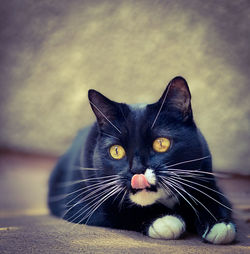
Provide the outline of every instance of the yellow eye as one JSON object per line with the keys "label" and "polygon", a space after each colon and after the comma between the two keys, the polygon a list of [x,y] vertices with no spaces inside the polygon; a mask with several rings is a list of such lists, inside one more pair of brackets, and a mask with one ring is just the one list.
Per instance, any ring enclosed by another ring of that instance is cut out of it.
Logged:
{"label": "yellow eye", "polygon": [[170,145],[170,140],[164,137],[160,137],[156,139],[155,139],[153,143],[153,149],[157,152],[161,152],[161,153],[165,152],[169,149]]}
{"label": "yellow eye", "polygon": [[120,160],[118,159],[122,159],[125,155],[126,154],[124,148],[122,146],[118,145],[114,145],[112,146],[111,146],[109,151],[111,156],[115,159]]}

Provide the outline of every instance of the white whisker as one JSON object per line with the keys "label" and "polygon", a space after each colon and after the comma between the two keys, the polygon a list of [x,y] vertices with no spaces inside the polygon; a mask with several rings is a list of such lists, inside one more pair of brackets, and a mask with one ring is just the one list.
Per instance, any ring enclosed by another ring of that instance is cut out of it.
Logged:
{"label": "white whisker", "polygon": [[122,206],[122,204],[128,191],[127,189],[126,189],[120,201],[118,206],[119,208],[120,210]]}
{"label": "white whisker", "polygon": [[173,184],[175,184],[176,188],[178,185],[179,190],[181,190],[187,194],[188,195],[189,195],[192,200],[193,200],[193,201],[197,206],[196,200],[195,202],[195,198],[194,200],[192,196],[191,198],[191,195],[190,196],[189,194],[184,188],[184,187],[180,185],[180,184],[173,181],[173,178],[172,180],[168,178],[164,178],[164,179]]}
{"label": "white whisker", "polygon": [[[173,169],[166,169],[168,170],[160,171],[158,172],[163,173],[170,176],[173,175],[179,176],[183,178],[193,178],[201,180],[206,182],[210,182],[210,181],[214,180],[214,179],[210,177],[206,177],[205,178],[204,173],[200,173],[195,171],[193,172],[189,172],[189,170],[181,170],[177,169],[171,170]],[[212,173],[212,175],[216,175]]]}
{"label": "white whisker", "polygon": [[164,97],[160,107],[154,120],[152,124],[151,128],[152,130],[159,116],[163,106],[166,100],[168,93],[168,92],[170,88],[171,84],[169,85]]}
{"label": "white whisker", "polygon": [[178,190],[175,185],[174,187],[171,183],[170,184],[168,180],[166,183],[166,180],[165,180],[161,177],[159,177],[163,180],[162,183],[165,187],[165,184],[167,188],[169,188],[168,185],[172,188],[186,201],[191,207],[194,211],[198,218],[199,218],[199,214],[197,210],[195,208],[185,196],[179,191]]}
{"label": "white whisker", "polygon": [[83,166],[84,164],[84,158],[83,160],[84,156],[84,145],[82,145],[80,153],[80,166]]}
{"label": "white whisker", "polygon": [[[94,189],[96,189],[89,193],[78,201],[75,205],[77,205],[92,198],[93,195],[99,192],[99,191],[104,189],[110,186],[117,184],[119,182],[116,180],[113,181],[105,183],[101,183],[101,185],[99,185],[93,188]],[[85,192],[79,194],[67,203],[66,206],[67,206],[79,197],[83,195],[84,195],[84,193],[89,191],[91,190],[88,190],[84,191]]]}
{"label": "white whisker", "polygon": [[[88,210],[88,213],[78,222],[76,223],[80,224],[83,221],[88,218],[88,219],[85,224],[89,221],[90,218],[97,209],[108,199],[112,196],[116,194],[120,189],[122,187],[118,186],[116,186],[114,187],[103,195],[101,199],[96,202],[81,213],[78,217],[73,220],[74,221],[80,216],[87,212]],[[92,209],[94,210],[91,210]],[[92,211],[89,211],[90,210]]]}
{"label": "white whisker", "polygon": [[229,177],[224,173],[219,173],[211,172],[203,171],[199,169],[195,170],[191,170],[187,169],[186,170],[182,169],[178,169],[170,168],[166,170],[170,172],[172,171],[175,172],[179,172],[185,174],[187,174],[200,175],[200,176],[208,174],[206,175],[209,175],[214,176],[222,178],[223,177]]}
{"label": "white whisker", "polygon": [[111,137],[115,139],[120,140],[120,139],[112,135],[106,133],[102,131],[101,133],[107,136]]}
{"label": "white whisker", "polygon": [[[81,214],[74,218],[74,216],[75,216],[81,212],[82,211],[87,211],[83,209],[85,209],[85,207],[86,207],[97,200],[99,200],[99,198],[108,193],[109,193],[110,189],[112,189],[112,187],[111,187],[107,189],[106,190],[95,197],[92,201],[88,202],[88,204],[87,204],[82,207],[74,214],[69,218],[67,218],[67,220],[73,222],[78,218],[82,215]],[[63,218],[72,210],[75,206],[81,204],[78,202],[72,206],[64,213]],[[114,186],[113,187],[114,189]]]}
{"label": "white whisker", "polygon": [[90,191],[87,189],[96,188],[100,186],[104,186],[102,185],[111,181],[115,181],[112,179],[106,179],[108,180],[104,180],[100,182],[96,183],[83,187],[79,189],[66,194],[57,195],[55,196],[49,197],[49,202],[56,202],[60,200],[64,199],[69,196],[71,195],[79,192],[85,190]]}
{"label": "white whisker", "polygon": [[225,205],[214,198],[206,193],[197,188],[190,185],[182,182],[178,180],[175,179],[175,181],[179,182],[181,185],[184,185],[197,191],[201,193],[214,201],[227,209],[231,211],[233,211],[231,208]]}
{"label": "white whisker", "polygon": [[[108,194],[110,195],[105,195],[107,196],[103,198],[102,202],[99,203],[90,214],[88,214],[86,218],[88,218],[88,219],[85,224],[87,225],[88,222],[96,210],[108,199],[114,195],[118,192],[120,191],[121,187],[119,186],[118,185],[116,189],[115,189],[110,193]],[[80,224],[82,220],[83,221],[82,219],[80,222]]]}
{"label": "white whisker", "polygon": [[109,178],[118,179],[119,179],[119,176],[117,175],[112,175],[108,176],[96,177],[85,179],[84,179],[73,181],[64,182],[57,186],[65,187],[70,186],[76,184],[85,182],[98,181]]}
{"label": "white whisker", "polygon": [[[184,189],[182,188],[183,191],[189,196],[190,196],[191,199],[192,197],[193,202],[194,200],[196,204],[199,203],[215,220],[215,221],[219,221],[217,219],[213,214],[205,205],[192,195]],[[174,181],[171,183],[175,184],[176,187],[176,185],[180,186],[180,184],[174,182]]]}
{"label": "white whisker", "polygon": [[159,182],[159,186],[163,188],[164,190],[165,191],[166,191],[168,195],[173,195],[178,202],[179,202],[179,198],[177,196],[174,192],[174,190],[173,192],[170,188],[166,189],[167,186],[164,187],[161,182]]}
{"label": "white whisker", "polygon": [[184,164],[196,161],[202,160],[208,158],[212,157],[209,155],[207,156],[201,157],[196,159],[188,160],[176,163],[171,165],[167,165],[168,168],[171,167],[178,165]]}
{"label": "white whisker", "polygon": [[112,126],[121,134],[121,131],[108,119],[105,115],[93,102],[89,100],[90,104],[94,106],[99,112]]}
{"label": "white whisker", "polygon": [[93,168],[89,168],[78,166],[74,166],[74,169],[77,170],[81,170],[92,171],[101,170],[103,169]]}
{"label": "white whisker", "polygon": [[182,181],[197,185],[201,187],[205,188],[218,194],[224,196],[222,197],[226,197],[224,194],[211,188],[199,183],[196,183],[196,182],[185,179],[184,179],[181,177],[175,178],[177,177],[172,176],[169,178],[173,178],[178,180],[180,179]]}
{"label": "white whisker", "polygon": [[122,189],[118,192],[116,196],[113,200],[114,203],[115,201],[118,197],[126,188],[127,187],[122,187],[124,188],[120,188]]}

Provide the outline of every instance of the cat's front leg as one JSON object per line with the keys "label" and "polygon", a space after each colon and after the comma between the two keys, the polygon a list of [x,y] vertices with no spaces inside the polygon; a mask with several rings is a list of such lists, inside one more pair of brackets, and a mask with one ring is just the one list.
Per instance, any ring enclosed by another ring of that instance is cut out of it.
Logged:
{"label": "cat's front leg", "polygon": [[226,209],[227,208],[217,206],[216,209],[211,207],[211,211],[217,216],[213,218],[207,214],[200,212],[199,217],[196,221],[196,228],[197,232],[204,241],[209,243],[216,244],[229,244],[233,242],[235,240],[236,236],[236,227],[231,217],[231,213],[230,210]]}
{"label": "cat's front leg", "polygon": [[203,240],[206,242],[212,243],[215,244],[228,244],[234,241],[236,237],[236,227],[234,223],[232,222],[228,222],[224,221],[226,222],[219,222],[212,225],[207,225],[207,227],[205,231],[202,236]]}
{"label": "cat's front leg", "polygon": [[167,215],[162,217],[161,217],[154,220],[148,228],[146,234],[150,237],[158,239],[165,239],[169,240],[173,239],[177,239],[185,232],[186,228],[186,224],[183,219],[179,216],[171,215]]}
{"label": "cat's front leg", "polygon": [[[227,244],[231,243],[235,240],[236,236],[236,227],[232,219],[231,212],[231,208],[230,204],[226,198],[222,198],[214,195],[214,200],[218,200],[219,204],[212,203],[208,200],[204,201],[210,209],[210,215],[204,211],[199,211],[199,219],[197,218],[196,224],[196,228],[198,233],[205,242],[216,244]],[[211,216],[213,213],[213,217]]]}

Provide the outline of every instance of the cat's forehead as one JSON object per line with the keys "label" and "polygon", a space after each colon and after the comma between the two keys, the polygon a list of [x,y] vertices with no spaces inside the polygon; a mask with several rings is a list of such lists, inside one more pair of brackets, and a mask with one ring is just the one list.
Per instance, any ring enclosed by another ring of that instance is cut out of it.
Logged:
{"label": "cat's forehead", "polygon": [[130,111],[130,117],[128,117],[132,120],[127,122],[129,126],[130,131],[135,132],[143,133],[143,130],[149,132],[147,131],[153,132],[157,131],[158,132],[160,131],[162,135],[167,133],[166,132],[168,128],[164,123],[164,128],[161,127],[163,127],[162,125],[158,126],[159,122],[152,128],[151,129],[154,117],[155,119],[155,114],[151,115],[149,111],[147,109],[147,105],[149,104],[132,104],[134,105],[129,105]]}
{"label": "cat's forehead", "polygon": [[134,135],[137,132],[142,135],[146,133],[158,136],[166,136],[170,133],[172,128],[172,124],[168,119],[167,115],[165,113],[164,121],[160,121],[163,119],[159,119],[159,121],[155,124],[153,128],[152,129],[152,125],[157,114],[157,112],[152,112],[148,110],[148,104],[131,104],[133,105],[128,105],[130,109],[130,117],[128,117],[132,120],[127,122],[128,126],[127,126],[130,131],[130,132],[134,132]]}
{"label": "cat's forehead", "polygon": [[142,122],[146,115],[146,108],[147,104],[131,104],[133,105],[128,105],[129,107],[130,113],[128,117],[129,117],[130,121],[132,126],[137,127],[142,124]]}

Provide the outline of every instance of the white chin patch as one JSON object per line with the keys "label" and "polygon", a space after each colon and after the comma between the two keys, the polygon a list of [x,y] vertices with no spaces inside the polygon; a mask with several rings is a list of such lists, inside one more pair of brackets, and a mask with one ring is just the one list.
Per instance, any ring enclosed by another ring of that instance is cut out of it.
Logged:
{"label": "white chin patch", "polygon": [[138,205],[143,206],[151,205],[155,203],[157,201],[163,197],[164,197],[165,192],[161,189],[158,189],[157,192],[149,191],[148,191],[144,189],[137,192],[135,194],[131,193],[130,193],[129,197],[132,202]]}

